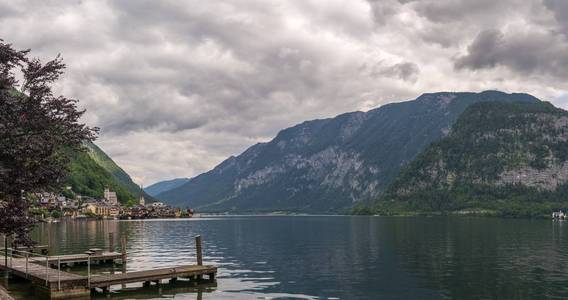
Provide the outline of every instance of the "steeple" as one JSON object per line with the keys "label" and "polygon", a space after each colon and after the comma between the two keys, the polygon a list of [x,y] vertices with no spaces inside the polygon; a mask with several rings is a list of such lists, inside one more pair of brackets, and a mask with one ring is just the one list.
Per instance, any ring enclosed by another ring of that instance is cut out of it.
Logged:
{"label": "steeple", "polygon": [[143,190],[143,185],[140,185],[140,194],[139,203],[141,206],[145,206],[145,202]]}

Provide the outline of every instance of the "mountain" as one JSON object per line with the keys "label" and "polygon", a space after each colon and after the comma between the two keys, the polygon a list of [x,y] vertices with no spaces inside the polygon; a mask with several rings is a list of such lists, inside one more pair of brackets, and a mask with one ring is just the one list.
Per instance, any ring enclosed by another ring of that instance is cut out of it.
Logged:
{"label": "mountain", "polygon": [[180,186],[186,183],[191,179],[188,178],[179,178],[175,179],[164,181],[159,182],[151,185],[143,189],[148,194],[152,196],[155,196],[161,193],[171,190]]}
{"label": "mountain", "polygon": [[[96,163],[102,167],[107,171],[123,186],[132,194],[138,196],[135,198],[138,198],[140,194],[140,186],[133,182],[132,178],[109,157],[109,156],[93,143],[86,143],[87,151],[89,155]],[[146,200],[151,202],[154,201],[154,198],[147,194],[148,193],[143,192]]]}
{"label": "mountain", "polygon": [[425,94],[412,101],[388,104],[370,111],[346,113],[333,118],[309,121],[281,131],[271,142],[255,144],[237,157],[230,157],[212,170],[196,177],[180,187],[159,194],[155,197],[172,205],[193,207],[203,211],[248,211],[261,212],[266,211],[329,212],[345,211],[356,203],[377,198],[398,173],[401,167],[411,160],[430,143],[446,136],[458,116],[471,104],[484,101],[525,102],[538,102],[539,100],[527,94],[508,94],[496,91],[488,91],[480,93],[458,93],[448,92]]}
{"label": "mountain", "polygon": [[[140,187],[134,183],[130,176],[122,169],[105,153],[93,143],[85,143],[86,152],[76,153],[70,164],[70,174],[66,180],[66,184],[72,187],[73,191],[82,195],[101,198],[103,197],[104,188],[107,187],[116,192],[118,198],[121,203],[125,203],[130,200],[135,201],[139,198],[140,192]],[[150,195],[144,194],[146,199],[152,201],[153,199]]]}
{"label": "mountain", "polygon": [[389,187],[375,208],[381,213],[393,213],[405,211],[454,211],[467,210],[488,211],[507,216],[533,216],[547,214],[556,209],[568,209],[568,177],[568,112],[557,108],[547,102],[533,103],[507,103],[489,102],[472,105],[460,116],[449,135],[426,148],[415,160],[405,167]]}

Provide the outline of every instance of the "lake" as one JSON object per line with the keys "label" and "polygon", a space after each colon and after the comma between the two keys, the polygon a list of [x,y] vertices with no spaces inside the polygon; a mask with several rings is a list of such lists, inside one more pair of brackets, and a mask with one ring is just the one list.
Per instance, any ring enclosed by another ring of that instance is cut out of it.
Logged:
{"label": "lake", "polygon": [[[233,216],[188,219],[131,221],[73,221],[41,225],[33,235],[42,243],[49,243],[51,254],[79,253],[93,247],[108,248],[108,232],[128,236],[128,270],[139,270],[174,265],[195,263],[194,235],[203,235],[204,264],[216,264],[219,268],[217,286],[195,287],[182,282],[142,288],[141,285],[115,286],[110,297],[114,299],[153,299],[164,298],[187,299],[497,299],[568,298],[568,222],[557,221],[462,217],[384,217],[342,216]],[[27,284],[14,280],[2,281],[19,299],[34,299]],[[101,273],[111,272],[113,267],[94,270]]]}

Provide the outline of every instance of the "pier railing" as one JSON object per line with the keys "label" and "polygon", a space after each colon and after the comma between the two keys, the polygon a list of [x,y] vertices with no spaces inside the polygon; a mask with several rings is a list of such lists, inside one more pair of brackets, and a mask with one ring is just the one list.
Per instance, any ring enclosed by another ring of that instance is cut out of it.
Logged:
{"label": "pier railing", "polygon": [[[214,281],[217,273],[217,267],[203,264],[202,245],[200,236],[195,237],[197,260],[197,265],[182,265],[146,270],[126,272],[127,254],[126,236],[121,238],[121,253],[115,252],[113,234],[110,234],[109,252],[101,252],[105,250],[98,248],[93,248],[83,254],[72,254],[51,256],[34,252],[10,248],[0,249],[0,260],[0,269],[5,269],[14,276],[27,279],[35,285],[41,285],[45,284],[51,297],[59,298],[66,297],[70,293],[87,296],[94,290],[101,289],[104,293],[108,293],[112,285],[120,285],[124,287],[130,283],[141,283],[145,286],[149,286],[152,282],[160,285],[162,280],[176,281],[180,278],[185,278],[191,281],[202,282],[207,275],[209,281]],[[114,264],[109,272],[96,267],[96,275],[91,275],[93,263],[98,264],[115,263],[115,259],[121,260],[122,272],[116,269]],[[61,271],[61,266],[67,266],[78,263],[87,266],[87,276],[72,273],[67,269]]]}
{"label": "pier railing", "polygon": [[[30,264],[34,264],[38,265],[45,266],[45,285],[49,287],[50,277],[50,265],[52,264],[50,261],[50,257],[47,255],[26,251],[10,248],[6,249],[0,249],[0,253],[2,253],[2,256],[8,257],[8,261],[6,267],[14,269],[14,259],[25,259],[25,268],[23,271],[27,279],[30,275]],[[57,278],[58,290],[62,289],[61,288],[61,263],[59,257],[57,260]]]}

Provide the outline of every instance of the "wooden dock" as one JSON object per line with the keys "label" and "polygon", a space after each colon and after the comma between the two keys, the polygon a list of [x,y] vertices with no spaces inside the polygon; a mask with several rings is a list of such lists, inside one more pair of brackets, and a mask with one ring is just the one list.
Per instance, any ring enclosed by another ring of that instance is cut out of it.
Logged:
{"label": "wooden dock", "polygon": [[[104,292],[108,291],[111,286],[132,283],[141,283],[145,286],[149,286],[151,282],[160,283],[163,279],[174,283],[179,278],[188,278],[192,281],[199,283],[204,281],[204,276],[208,276],[206,283],[214,282],[217,274],[217,267],[213,266],[203,265],[201,250],[201,237],[196,237],[197,265],[188,265],[176,266],[140,271],[126,272],[126,247],[125,242],[123,238],[122,253],[110,252],[95,253],[90,255],[85,254],[88,265],[88,275],[86,276],[61,271],[60,267],[63,262],[67,263],[84,262],[85,257],[83,254],[75,255],[47,256],[41,257],[38,253],[33,256],[27,252],[25,256],[21,258],[21,252],[17,256],[11,256],[7,262],[3,258],[0,262],[0,270],[8,271],[13,275],[31,281],[41,294],[45,294],[50,299],[90,298],[91,292],[95,292],[98,287]],[[123,267],[123,273],[113,274],[105,274],[91,275],[91,263],[96,260],[106,261],[120,257]]]}
{"label": "wooden dock", "polygon": [[54,256],[48,256],[48,260],[51,265],[57,266],[58,263],[64,265],[80,263],[86,263],[90,260],[91,263],[103,262],[105,263],[109,262],[111,263],[117,260],[122,258],[122,253],[118,252],[103,252],[100,254],[91,254],[93,255],[83,254],[60,255]]}
{"label": "wooden dock", "polygon": [[43,254],[43,255],[47,255],[48,254],[49,246],[47,245],[35,245],[30,247],[22,246],[16,246],[15,249],[16,250],[33,252],[37,252]]}
{"label": "wooden dock", "polygon": [[169,279],[174,281],[178,278],[188,278],[192,280],[202,280],[204,275],[208,276],[208,281],[214,281],[218,268],[213,266],[187,265],[185,266],[179,266],[157,269],[114,274],[104,275],[95,275],[90,277],[90,287],[106,289],[113,285],[132,283],[139,283],[141,282],[148,285],[152,282],[158,283],[162,280]]}
{"label": "wooden dock", "polygon": [[26,261],[26,258],[11,258],[8,262],[8,266],[6,266],[4,260],[0,260],[0,270],[9,271],[13,275],[31,281],[35,287],[39,287],[42,294],[48,294],[53,299],[69,297],[74,297],[84,295],[87,290],[88,281],[88,277],[62,271],[42,265],[34,259]]}

